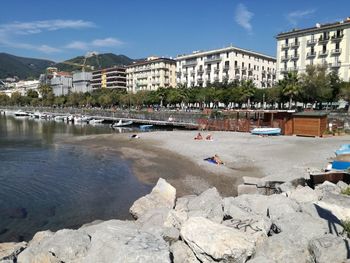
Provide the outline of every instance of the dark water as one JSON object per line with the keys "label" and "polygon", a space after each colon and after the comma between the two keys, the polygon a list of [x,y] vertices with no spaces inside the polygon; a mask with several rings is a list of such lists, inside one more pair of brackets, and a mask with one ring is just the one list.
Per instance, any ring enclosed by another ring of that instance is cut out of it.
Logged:
{"label": "dark water", "polygon": [[66,136],[76,136],[103,133],[115,133],[108,126],[96,127],[89,126],[69,125],[52,121],[44,121],[25,119],[18,119],[8,116],[0,115],[0,242],[26,240],[30,239],[37,231],[49,229],[53,231],[63,228],[75,228],[92,221],[100,219],[105,220],[115,218],[123,219],[129,217],[128,210],[134,200],[150,191],[150,186],[143,185],[135,177],[128,162],[119,158],[116,154],[91,152],[82,147],[55,143],[59,139]]}

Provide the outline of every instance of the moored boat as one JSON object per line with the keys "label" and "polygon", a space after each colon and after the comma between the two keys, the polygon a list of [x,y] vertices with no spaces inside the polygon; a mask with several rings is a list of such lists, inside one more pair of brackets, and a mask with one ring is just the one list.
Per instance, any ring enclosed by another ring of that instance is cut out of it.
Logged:
{"label": "moored boat", "polygon": [[127,126],[132,124],[134,122],[130,121],[124,121],[120,119],[117,123],[113,123],[111,126],[112,128],[117,127]]}
{"label": "moored boat", "polygon": [[255,129],[251,130],[251,134],[258,135],[280,135],[281,133],[281,129],[279,128],[253,128]]}
{"label": "moored boat", "polygon": [[29,116],[29,113],[25,112],[21,110],[16,111],[14,114],[16,117],[25,117]]}
{"label": "moored boat", "polygon": [[100,124],[105,120],[103,119],[91,119],[93,120],[89,120],[89,124]]}
{"label": "moored boat", "polygon": [[336,156],[337,155],[350,154],[350,144],[343,144],[339,149],[335,151]]}

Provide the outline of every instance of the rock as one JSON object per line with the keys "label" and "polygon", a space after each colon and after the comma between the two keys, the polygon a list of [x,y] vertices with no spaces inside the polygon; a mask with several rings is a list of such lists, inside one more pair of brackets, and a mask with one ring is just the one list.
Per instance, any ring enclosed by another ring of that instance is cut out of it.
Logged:
{"label": "rock", "polygon": [[170,262],[169,247],[168,245],[159,234],[141,230],[135,222],[129,221],[112,220],[80,229],[91,236],[91,246],[84,258],[79,262],[86,263],[92,263],[97,262],[101,263],[126,262],[152,262],[156,263],[161,262]]}
{"label": "rock", "polygon": [[325,194],[330,192],[339,194],[341,191],[341,189],[336,185],[328,181],[326,181],[320,185],[315,186],[315,190],[319,197],[319,199],[323,199],[322,198]]}
{"label": "rock", "polygon": [[339,181],[336,185],[342,190],[344,190],[348,188],[349,186],[349,185],[342,181]]}
{"label": "rock", "polygon": [[176,193],[176,189],[165,181],[164,179],[160,178],[157,183],[156,186],[152,189],[151,193],[135,201],[131,208],[130,207],[130,212],[136,219],[146,212],[151,209],[157,208],[161,208],[163,207],[171,209],[174,207],[175,203]]}
{"label": "rock", "polygon": [[[296,240],[285,237],[284,235],[279,234],[269,237],[267,241],[257,248],[256,253],[253,260],[247,262],[261,263],[259,262],[274,263],[312,263],[314,262],[308,250],[306,245],[300,245]],[[264,259],[261,261],[258,259]]]}
{"label": "rock", "polygon": [[192,251],[185,243],[181,241],[178,241],[173,244],[172,244],[170,248],[170,252],[172,253],[173,259],[173,263],[195,263],[199,262],[196,257]]}
{"label": "rock", "polygon": [[27,246],[27,243],[25,242],[22,242],[18,243],[0,243],[0,262],[7,260],[10,262],[11,262],[16,259],[18,254],[22,252]]}
{"label": "rock", "polygon": [[56,233],[49,237],[41,239],[42,240],[38,242],[34,242],[18,256],[18,262],[24,263],[39,262],[70,262],[74,261],[77,262],[85,256],[87,252],[90,247],[90,236],[85,233],[75,230],[70,230],[64,229],[56,232]]}
{"label": "rock", "polygon": [[218,261],[223,262],[245,262],[250,256],[254,254],[255,247],[254,242],[250,242],[245,235],[238,230],[222,225],[213,222],[203,217],[190,217],[183,225],[180,232],[182,238],[189,246],[195,254],[198,259],[203,262],[214,262]]}
{"label": "rock", "polygon": [[169,228],[165,228],[163,232],[163,239],[168,242],[171,243],[175,242],[179,240],[180,232],[177,228],[171,227]]}
{"label": "rock", "polygon": [[239,186],[238,184],[237,191],[238,195],[249,194],[259,194],[259,190],[256,185],[250,185],[240,184]]}
{"label": "rock", "polygon": [[281,184],[276,187],[278,191],[278,192],[282,193],[284,192],[288,192],[286,193],[293,191],[295,188],[291,182],[286,182],[282,184]]}
{"label": "rock", "polygon": [[202,193],[198,196],[190,200],[189,201],[187,206],[188,210],[188,217],[204,217],[218,223],[222,222],[223,218],[222,198],[215,187],[207,190]]}
{"label": "rock", "polygon": [[242,195],[235,198],[229,198],[224,201],[224,211],[226,208],[226,206],[235,206],[239,207],[245,211],[251,213],[270,217],[271,219],[275,219],[283,216],[290,213],[295,213],[296,211],[300,211],[300,206],[294,201],[282,195],[275,195],[277,194],[269,196],[259,195]]}
{"label": "rock", "polygon": [[328,228],[328,232],[332,234],[340,235],[344,230],[341,224],[341,222],[332,212],[321,207],[316,204],[310,203],[304,203],[306,204],[301,204],[301,206],[302,212],[307,214],[318,220],[321,220],[325,228]]}
{"label": "rock", "polygon": [[329,211],[340,220],[349,220],[350,216],[350,196],[335,194],[331,192],[325,192],[321,200],[315,203],[316,204],[320,207],[324,209]]}
{"label": "rock", "polygon": [[243,175],[243,180],[244,184],[249,185],[254,185],[259,186],[263,183],[262,182],[261,178],[254,177],[244,176]]}
{"label": "rock", "polygon": [[165,207],[160,207],[162,208],[156,208],[148,210],[138,218],[136,222],[140,227],[140,228],[144,230],[156,228],[162,228],[164,225],[165,220],[168,218],[169,212],[171,211],[170,209]]}
{"label": "rock", "polygon": [[298,187],[290,193],[289,197],[299,203],[309,203],[318,201],[318,196],[316,192],[314,190],[307,186],[303,187]]}
{"label": "rock", "polygon": [[49,230],[45,230],[47,231],[43,231],[37,232],[29,243],[30,247],[31,246],[37,245],[45,239],[50,237],[54,235],[54,233]]}
{"label": "rock", "polygon": [[321,237],[316,238],[312,239],[309,243],[309,250],[314,258],[315,262],[319,263],[340,262],[345,262],[348,258],[349,244],[349,240],[345,240],[338,236],[329,234]]}

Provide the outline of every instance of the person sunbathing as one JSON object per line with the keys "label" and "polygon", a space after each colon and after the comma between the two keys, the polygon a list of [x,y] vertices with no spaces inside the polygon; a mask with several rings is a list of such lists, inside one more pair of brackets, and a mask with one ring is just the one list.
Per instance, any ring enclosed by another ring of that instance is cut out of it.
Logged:
{"label": "person sunbathing", "polygon": [[211,134],[209,134],[206,136],[206,140],[210,140],[210,141],[214,139],[212,138]]}
{"label": "person sunbathing", "polygon": [[224,164],[224,162],[219,158],[220,157],[216,154],[212,157],[214,161],[218,164]]}
{"label": "person sunbathing", "polygon": [[202,133],[198,133],[196,137],[193,139],[198,140],[202,140],[203,138],[201,134]]}

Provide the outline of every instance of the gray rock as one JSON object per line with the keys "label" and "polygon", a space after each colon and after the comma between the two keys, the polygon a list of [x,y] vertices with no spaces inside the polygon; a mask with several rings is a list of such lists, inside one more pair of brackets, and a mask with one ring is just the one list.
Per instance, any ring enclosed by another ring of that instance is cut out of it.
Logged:
{"label": "gray rock", "polygon": [[218,223],[222,222],[223,218],[222,198],[215,187],[207,190],[202,193],[198,196],[190,200],[187,205],[188,209],[188,217],[204,217]]}
{"label": "gray rock", "polygon": [[295,190],[291,191],[289,197],[299,203],[309,203],[318,201],[318,196],[316,192],[314,190],[307,186],[304,187],[300,186],[301,187],[297,187]]}
{"label": "gray rock", "polygon": [[329,211],[340,220],[348,220],[350,217],[350,197],[345,195],[336,194],[332,192],[325,192],[321,200],[315,203],[316,204],[320,207],[324,209]]}
{"label": "gray rock", "polygon": [[90,226],[81,230],[91,235],[91,246],[87,253],[81,262],[88,263],[92,263],[97,262],[101,263],[128,262],[170,262],[169,249],[168,245],[159,234],[140,230],[138,226],[135,222],[128,221],[110,220],[97,225]]}
{"label": "gray rock", "polygon": [[276,261],[266,258],[266,256],[257,256],[259,257],[255,257],[247,261],[247,262],[252,263],[276,263]]}
{"label": "gray rock", "polygon": [[74,230],[70,230],[64,229],[57,231],[54,235],[41,239],[40,241],[30,245],[29,247],[19,254],[18,258],[18,262],[24,263],[37,262],[43,262],[44,259],[50,262],[61,262],[59,261],[68,262],[77,261],[85,256],[87,252],[90,247],[90,236],[85,233]]}
{"label": "gray rock", "polygon": [[340,262],[345,262],[348,258],[349,244],[349,240],[345,240],[339,236],[333,235],[328,234],[321,237],[316,238],[312,239],[309,243],[309,250],[314,258],[315,262],[319,263]]}
{"label": "gray rock", "polygon": [[243,176],[243,180],[244,184],[249,185],[255,185],[259,186],[263,183],[262,182],[261,178],[247,176]]}
{"label": "gray rock", "polygon": [[173,243],[179,240],[180,235],[180,231],[176,228],[172,227],[168,228],[165,228],[162,235],[164,240],[170,243]]}
{"label": "gray rock", "polygon": [[11,262],[15,259],[16,259],[18,254],[22,252],[27,246],[27,244],[26,242],[14,243],[10,242],[12,243],[0,243],[0,261],[4,261],[7,260]]}
{"label": "gray rock", "polygon": [[336,185],[342,190],[344,190],[348,188],[349,186],[349,185],[342,181],[339,181]]}
{"label": "gray rock", "polygon": [[185,243],[181,241],[178,241],[171,245],[170,250],[173,256],[173,263],[199,263],[199,262],[196,257],[192,251]]}
{"label": "gray rock", "polygon": [[168,208],[163,207],[159,208],[156,208],[148,210],[137,219],[136,224],[138,224],[142,230],[144,230],[156,228],[162,228],[164,225],[164,223],[168,217],[169,214],[171,210]]}
{"label": "gray rock", "polygon": [[198,259],[204,263],[209,262],[245,262],[250,256],[254,254],[255,247],[254,242],[250,242],[244,234],[238,230],[219,224],[213,222],[203,217],[190,217],[183,225],[181,229],[181,236],[193,251]]}
{"label": "gray rock", "polygon": [[251,185],[241,184],[237,186],[237,193],[238,195],[249,194],[259,194],[259,190],[256,185]]}
{"label": "gray rock", "polygon": [[283,192],[290,192],[294,190],[295,188],[295,186],[290,182],[287,182],[283,183],[279,185],[276,187],[278,191],[282,193]]}
{"label": "gray rock", "polygon": [[315,190],[319,197],[319,199],[322,199],[325,194],[328,193],[332,193],[339,194],[341,191],[340,187],[339,187],[335,184],[332,183],[328,181],[326,181],[320,185],[315,186]]}
{"label": "gray rock", "polygon": [[136,219],[146,212],[151,209],[158,208],[167,208],[172,209],[175,204],[176,193],[176,189],[164,180],[165,179],[160,178],[157,183],[155,187],[152,189],[151,193],[135,201],[131,208],[130,207],[130,212]]}

